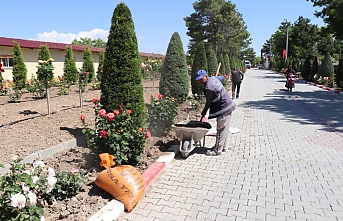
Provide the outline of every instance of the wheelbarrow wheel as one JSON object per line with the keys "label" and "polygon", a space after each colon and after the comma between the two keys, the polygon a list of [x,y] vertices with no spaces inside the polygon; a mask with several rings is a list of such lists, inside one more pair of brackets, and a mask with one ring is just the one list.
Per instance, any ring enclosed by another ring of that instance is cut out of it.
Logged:
{"label": "wheelbarrow wheel", "polygon": [[[189,141],[184,141],[182,148],[182,150],[187,151],[188,151],[190,143]],[[190,153],[191,152],[182,152],[182,156],[184,157],[188,157]]]}

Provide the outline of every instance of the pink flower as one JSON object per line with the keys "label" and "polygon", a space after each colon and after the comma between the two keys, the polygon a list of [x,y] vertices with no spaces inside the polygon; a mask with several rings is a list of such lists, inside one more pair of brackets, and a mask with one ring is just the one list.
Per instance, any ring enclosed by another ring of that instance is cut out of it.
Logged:
{"label": "pink flower", "polygon": [[129,115],[133,112],[130,110],[131,109],[127,110],[127,114]]}
{"label": "pink flower", "polygon": [[72,173],[76,173],[80,171],[76,168],[72,168],[70,172]]}
{"label": "pink flower", "polygon": [[102,117],[106,115],[106,110],[102,109],[101,109],[98,114],[100,114],[98,115]]}
{"label": "pink flower", "polygon": [[85,70],[83,74],[86,75],[87,73]]}
{"label": "pink flower", "polygon": [[162,94],[158,94],[158,99],[162,99],[163,97],[163,95]]}
{"label": "pink flower", "polygon": [[146,138],[151,138],[151,134],[148,130],[146,133]]}
{"label": "pink flower", "polygon": [[114,114],[117,115],[120,113],[118,110],[114,110]]}
{"label": "pink flower", "polygon": [[92,100],[92,104],[93,102],[94,104],[98,102],[100,100],[97,98],[93,98]]}
{"label": "pink flower", "polygon": [[141,126],[138,130],[138,132],[143,132],[143,128]]}
{"label": "pink flower", "polygon": [[108,132],[104,129],[101,131],[100,132],[100,137],[102,138],[106,138],[108,136]]}
{"label": "pink flower", "polygon": [[112,122],[115,117],[115,114],[113,113],[108,113],[106,116],[109,122]]}

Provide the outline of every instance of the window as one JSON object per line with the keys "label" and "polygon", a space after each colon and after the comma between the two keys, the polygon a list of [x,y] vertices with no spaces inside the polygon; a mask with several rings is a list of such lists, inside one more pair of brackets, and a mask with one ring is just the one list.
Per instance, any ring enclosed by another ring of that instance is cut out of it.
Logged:
{"label": "window", "polygon": [[5,67],[13,67],[14,63],[13,57],[5,56],[0,56],[0,61],[4,68]]}

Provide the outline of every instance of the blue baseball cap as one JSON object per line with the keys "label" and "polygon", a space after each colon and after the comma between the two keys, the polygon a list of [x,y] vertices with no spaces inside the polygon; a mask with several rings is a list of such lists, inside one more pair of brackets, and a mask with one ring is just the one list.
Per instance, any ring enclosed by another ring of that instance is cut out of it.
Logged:
{"label": "blue baseball cap", "polygon": [[204,70],[201,70],[197,71],[195,80],[197,81],[201,79],[202,79],[203,76],[207,74],[208,73]]}

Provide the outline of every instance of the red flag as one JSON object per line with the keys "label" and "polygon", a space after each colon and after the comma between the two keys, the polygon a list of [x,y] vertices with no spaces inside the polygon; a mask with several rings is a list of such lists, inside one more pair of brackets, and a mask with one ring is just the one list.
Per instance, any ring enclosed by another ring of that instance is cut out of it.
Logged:
{"label": "red flag", "polygon": [[283,51],[282,58],[285,59],[286,57],[286,49],[283,49]]}

